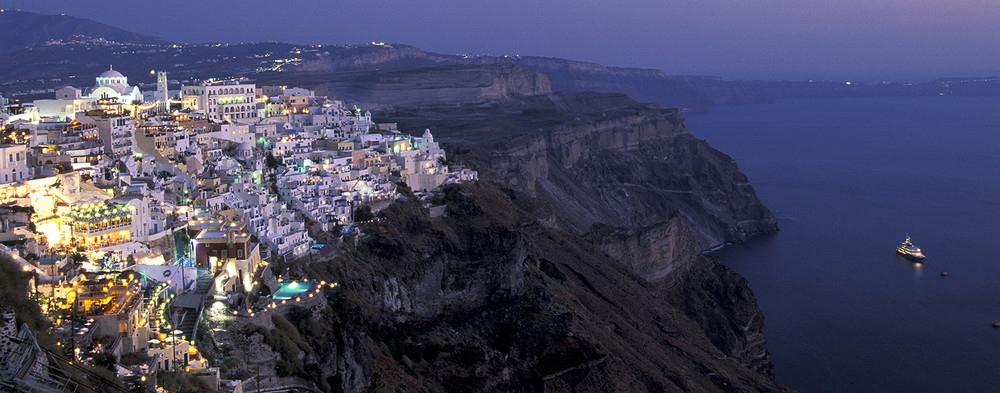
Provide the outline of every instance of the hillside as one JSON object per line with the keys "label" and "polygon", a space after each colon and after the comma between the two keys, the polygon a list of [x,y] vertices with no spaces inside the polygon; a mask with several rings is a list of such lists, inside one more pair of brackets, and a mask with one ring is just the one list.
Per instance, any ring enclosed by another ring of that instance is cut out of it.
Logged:
{"label": "hillside", "polygon": [[[248,372],[256,367],[272,369],[283,382],[309,381],[323,391],[420,392],[448,391],[513,392],[629,391],[634,392],[694,391],[786,391],[773,382],[773,369],[763,345],[762,320],[746,282],[717,262],[700,256],[682,263],[672,276],[677,283],[665,286],[647,281],[582,238],[544,226],[517,205],[522,196],[482,182],[478,185],[447,186],[433,203],[447,205],[447,216],[432,219],[415,198],[397,202],[381,214],[385,220],[362,228],[371,235],[333,259],[315,259],[307,267],[293,267],[293,274],[307,274],[314,279],[339,282],[341,286],[303,308],[293,308],[282,316],[262,316],[258,326],[237,320],[224,329],[214,329],[199,342],[212,342],[211,356],[233,363],[232,373]],[[237,359],[249,359],[244,366]]]}
{"label": "hillside", "polygon": [[622,95],[588,93],[511,96],[503,100],[392,110],[379,115],[410,129],[427,124],[447,145],[450,160],[478,168],[482,180],[477,184],[445,187],[429,204],[447,206],[445,217],[430,218],[423,202],[411,194],[379,213],[384,219],[361,227],[367,235],[356,242],[348,239],[339,255],[287,266],[292,276],[341,283],[337,289],[281,316],[257,316],[255,323],[214,321],[211,336],[199,338],[210,356],[232,365],[226,375],[245,375],[261,367],[278,384],[312,384],[323,391],[649,391],[779,391],[764,338],[764,318],[746,281],[717,261],[700,254],[704,247],[777,230],[776,223],[730,158],[689,135],[679,111],[641,104]]}
{"label": "hillside", "polygon": [[144,45],[166,45],[171,43],[155,37],[127,31],[88,19],[84,19],[63,15],[46,15],[23,11],[16,11],[6,10],[0,13],[0,36],[5,37],[0,43],[0,54],[8,53],[44,44],[51,41],[83,41],[93,39],[101,39],[125,44]]}

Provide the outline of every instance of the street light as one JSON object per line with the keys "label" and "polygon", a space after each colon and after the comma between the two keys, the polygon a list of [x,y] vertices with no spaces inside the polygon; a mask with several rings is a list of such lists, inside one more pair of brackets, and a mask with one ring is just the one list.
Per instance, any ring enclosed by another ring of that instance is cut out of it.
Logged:
{"label": "street light", "polygon": [[176,314],[173,314],[171,317],[173,330],[171,330],[172,342],[173,346],[171,351],[173,359],[172,366],[175,370],[177,366],[176,363],[176,346],[177,342],[176,338],[177,326],[177,321]]}
{"label": "street light", "polygon": [[71,345],[75,361],[77,358],[79,351],[76,344],[76,320],[78,316],[78,311],[77,309],[79,301],[79,296],[82,292],[82,288],[77,288],[73,291],[75,292],[73,304],[73,315],[71,318]]}

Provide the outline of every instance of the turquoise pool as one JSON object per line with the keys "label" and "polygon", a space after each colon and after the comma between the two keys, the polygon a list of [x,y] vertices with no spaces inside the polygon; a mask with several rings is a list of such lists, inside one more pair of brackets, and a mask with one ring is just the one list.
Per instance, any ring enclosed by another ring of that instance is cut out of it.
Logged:
{"label": "turquoise pool", "polygon": [[313,283],[292,281],[293,282],[288,282],[282,283],[279,289],[273,295],[272,299],[278,301],[291,299],[299,295],[307,292],[313,289]]}

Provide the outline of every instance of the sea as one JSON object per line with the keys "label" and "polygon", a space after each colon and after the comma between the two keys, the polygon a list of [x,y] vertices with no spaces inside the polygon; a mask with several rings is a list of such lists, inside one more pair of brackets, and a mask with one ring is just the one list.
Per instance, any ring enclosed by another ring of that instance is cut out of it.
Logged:
{"label": "sea", "polygon": [[[762,202],[779,218],[780,232],[714,252],[726,264],[748,280],[765,315],[766,342],[775,364],[777,382],[803,392],[1000,392],[1000,329],[991,325],[1000,318],[1000,97],[934,97],[898,97],[787,99],[765,104],[713,106],[708,112],[686,115],[690,132],[731,156],[749,178]],[[894,253],[908,233],[928,258],[922,263],[910,262]]]}

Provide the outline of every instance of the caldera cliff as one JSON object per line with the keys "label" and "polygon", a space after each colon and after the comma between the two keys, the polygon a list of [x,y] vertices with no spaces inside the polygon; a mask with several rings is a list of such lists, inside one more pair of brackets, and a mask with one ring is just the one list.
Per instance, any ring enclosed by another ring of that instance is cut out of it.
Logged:
{"label": "caldera cliff", "polygon": [[[764,340],[764,319],[745,280],[700,251],[711,246],[777,230],[776,222],[731,159],[690,135],[679,111],[634,102],[622,94],[579,93],[531,95],[508,94],[501,98],[414,107],[399,105],[374,115],[419,135],[427,127],[446,145],[451,163],[470,165],[481,172],[479,184],[449,185],[425,201],[410,193],[378,214],[380,219],[361,225],[362,238],[346,237],[339,253],[272,268],[340,286],[296,306],[210,331],[212,336],[200,338],[215,358],[239,359],[229,373],[264,370],[282,383],[326,391],[746,391],[780,391]],[[446,206],[444,216],[431,217],[426,206]],[[211,345],[217,342],[237,342],[241,345]]]}

